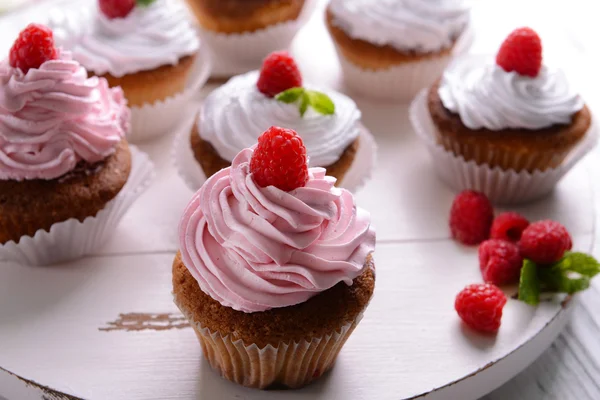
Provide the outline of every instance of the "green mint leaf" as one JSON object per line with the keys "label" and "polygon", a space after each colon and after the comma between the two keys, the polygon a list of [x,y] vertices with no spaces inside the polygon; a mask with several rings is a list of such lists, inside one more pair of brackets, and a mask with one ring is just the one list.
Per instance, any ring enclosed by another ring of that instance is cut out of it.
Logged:
{"label": "green mint leaf", "polygon": [[600,263],[593,257],[587,254],[578,252],[566,252],[563,258],[551,267],[565,271],[570,271],[575,272],[583,276],[591,278],[600,273]]}
{"label": "green mint leaf", "polygon": [[283,102],[288,104],[296,102],[305,91],[305,89],[301,87],[295,87],[290,89],[289,89],[282,92],[276,95],[276,100]]}
{"label": "green mint leaf", "polygon": [[572,294],[587,289],[590,284],[590,277],[560,269],[556,266],[553,267],[541,268],[537,273],[542,284],[550,291]]}
{"label": "green mint leaf", "polygon": [[301,99],[301,103],[299,109],[301,117],[303,117],[307,110],[310,103],[310,99],[305,90],[302,94]]}
{"label": "green mint leaf", "polygon": [[535,263],[526,259],[523,263],[520,277],[518,299],[530,305],[534,306],[539,304],[540,290],[540,282],[537,275],[537,267]]}
{"label": "green mint leaf", "polygon": [[335,113],[335,105],[329,96],[321,92],[308,90],[307,93],[309,97],[310,101],[310,105],[319,113],[325,115],[331,115]]}
{"label": "green mint leaf", "polygon": [[155,0],[136,0],[136,4],[140,6],[148,6],[152,4]]}

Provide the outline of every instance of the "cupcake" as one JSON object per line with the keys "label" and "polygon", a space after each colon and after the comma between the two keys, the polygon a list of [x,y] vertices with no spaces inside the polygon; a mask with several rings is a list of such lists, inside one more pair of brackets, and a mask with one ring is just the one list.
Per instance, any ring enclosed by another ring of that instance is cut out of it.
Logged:
{"label": "cupcake", "polygon": [[[157,130],[154,125],[159,124],[164,134],[164,118],[172,119],[170,114],[179,115],[185,103],[170,104],[167,100],[174,101],[182,97],[192,74],[194,61],[199,50],[199,41],[184,4],[178,0],[140,0],[136,1],[99,0],[97,8],[83,8],[72,11],[62,11],[52,17],[49,24],[55,32],[57,44],[72,52],[74,59],[82,64],[90,73],[106,79],[111,87],[121,86],[133,111],[133,121],[134,139],[155,136],[159,133],[138,132],[145,130]],[[153,105],[151,112],[137,116],[138,110]],[[204,64],[208,60],[198,60]]]}
{"label": "cupcake", "polygon": [[324,168],[308,168],[305,148],[300,137],[292,130],[272,127],[260,137],[256,146],[239,152],[231,166],[213,175],[193,197],[184,213],[179,226],[180,250],[173,263],[173,289],[175,302],[190,322],[200,342],[204,356],[213,368],[226,378],[245,386],[263,388],[279,385],[295,388],[308,384],[331,368],[339,351],[358,323],[373,294],[375,274],[373,256],[375,237],[368,212],[356,207],[351,192],[334,187],[335,178],[326,176]]}
{"label": "cupcake", "polygon": [[234,75],[231,71],[242,73],[258,68],[261,62],[270,52],[288,47],[297,32],[306,19],[308,4],[311,0],[188,0],[189,5],[196,15],[202,29],[203,37],[209,44],[213,52],[216,67],[212,75],[221,77]]}
{"label": "cupcake", "polygon": [[[452,170],[465,178],[454,187],[471,188],[496,193],[491,197],[502,198],[504,202],[512,202],[516,199],[531,200],[547,193],[579,158],[591,148],[596,136],[592,129],[592,115],[584,101],[569,83],[562,70],[542,64],[542,43],[536,32],[529,28],[518,28],[506,38],[495,58],[470,56],[457,59],[420,99],[416,99],[411,116],[418,133],[429,143],[442,149],[448,155],[442,155],[434,148],[436,163],[446,159],[457,167],[445,166],[438,169]],[[417,118],[419,101],[424,105],[423,115]],[[426,119],[431,121],[431,128],[424,128]]]}
{"label": "cupcake", "polygon": [[69,53],[55,48],[51,29],[41,25],[31,24],[20,35],[11,49],[9,59],[0,62],[0,111],[0,256],[6,255],[8,243],[15,247],[44,231],[48,234],[61,229],[56,227],[69,220],[77,221],[80,226],[86,220],[94,217],[119,195],[128,181],[132,167],[132,155],[124,138],[129,128],[129,112],[121,88],[109,88],[106,79],[95,77],[88,78],[87,73]]}
{"label": "cupcake", "polygon": [[409,100],[420,90],[431,85],[448,64],[453,54],[463,49],[463,41],[470,18],[470,11],[464,0],[436,0],[430,1],[408,0],[388,0],[382,1],[360,0],[331,0],[326,10],[326,23],[339,55],[346,84],[363,95],[388,99]]}
{"label": "cupcake", "polygon": [[320,92],[308,87],[303,87],[301,75],[294,60],[286,52],[276,52],[267,57],[260,72],[256,71],[237,76],[210,94],[204,102],[197,121],[192,130],[190,140],[194,155],[208,178],[223,168],[229,167],[233,160],[242,149],[252,146],[256,141],[259,133],[264,131],[274,124],[292,128],[301,136],[307,148],[310,166],[326,168],[328,175],[335,177],[340,182],[352,164],[359,146],[360,122],[361,114],[353,100],[335,91],[327,90]]}

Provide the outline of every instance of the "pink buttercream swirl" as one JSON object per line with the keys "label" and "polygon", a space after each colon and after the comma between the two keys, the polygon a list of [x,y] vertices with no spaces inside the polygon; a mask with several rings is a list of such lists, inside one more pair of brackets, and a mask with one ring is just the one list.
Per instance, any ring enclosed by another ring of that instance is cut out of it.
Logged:
{"label": "pink buttercream swirl", "polygon": [[285,192],[272,186],[263,188],[256,185],[249,170],[249,164],[253,149],[245,149],[236,156],[231,166],[212,176],[195,195],[183,214],[179,228],[182,260],[202,290],[223,305],[244,312],[257,312],[301,303],[341,282],[351,285],[353,280],[364,271],[366,258],[375,248],[375,232],[370,223],[370,214],[355,206],[353,195],[349,192],[335,187],[335,178],[326,176],[323,168],[309,168],[309,180],[305,186],[290,192]]}
{"label": "pink buttercream swirl", "polygon": [[0,63],[0,179],[7,180],[42,179],[47,180],[57,178],[74,169],[79,160],[93,163],[101,161],[110,155],[129,129],[129,112],[122,90],[118,88],[110,89],[105,79],[96,77],[88,78],[86,70],[73,60],[69,52],[62,52],[59,59],[45,62],[39,69],[30,69],[26,75],[20,69],[12,68],[6,60]]}

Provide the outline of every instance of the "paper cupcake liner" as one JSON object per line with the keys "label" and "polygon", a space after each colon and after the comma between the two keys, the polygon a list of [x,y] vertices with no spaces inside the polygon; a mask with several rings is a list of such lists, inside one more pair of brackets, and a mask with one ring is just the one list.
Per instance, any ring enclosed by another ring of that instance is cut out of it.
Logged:
{"label": "paper cupcake liner", "polygon": [[188,79],[185,90],[169,98],[139,107],[135,106],[131,108],[131,131],[127,138],[130,143],[139,143],[167,134],[171,133],[173,128],[181,121],[182,117],[187,111],[193,98],[198,95],[201,88],[209,78],[211,69],[211,63],[210,52],[207,46],[201,42],[200,50],[197,54]]}
{"label": "paper cupcake liner", "polygon": [[112,200],[94,217],[88,217],[82,222],[72,219],[52,225],[50,231],[38,230],[33,237],[29,236],[22,237],[17,245],[13,240],[0,246],[0,260],[14,261],[26,265],[47,265],[76,259],[93,252],[104,244],[114,231],[120,220],[132,204],[149,185],[154,173],[153,165],[148,156],[133,146],[129,146],[132,157],[132,168],[126,184],[116,197]]}
{"label": "paper cupcake liner", "polygon": [[[194,117],[193,121],[183,124],[181,129],[177,134],[174,141],[172,153],[173,162],[179,174],[188,187],[195,192],[203,185],[207,178],[202,168],[195,158],[190,143],[190,136],[193,125],[198,119]],[[361,125],[361,132],[359,136],[359,146],[352,164],[346,173],[339,187],[355,192],[364,186],[370,178],[375,167],[377,148],[376,142],[373,136],[365,127]]]}
{"label": "paper cupcake liner", "polygon": [[445,69],[456,56],[467,52],[473,41],[473,28],[469,25],[457,41],[452,53],[434,58],[405,63],[382,70],[368,70],[360,67],[346,59],[338,45],[335,45],[343,75],[344,83],[348,88],[357,93],[366,96],[385,100],[402,101],[409,102],[421,89],[431,86],[442,74]]}
{"label": "paper cupcake liner", "polygon": [[598,139],[598,132],[596,120],[592,119],[592,124],[584,139],[566,158],[559,167],[542,171],[537,170],[532,173],[525,171],[504,170],[484,164],[479,165],[473,161],[467,161],[461,156],[457,156],[436,142],[437,129],[430,115],[427,105],[427,90],[422,90],[410,106],[410,120],[417,135],[428,148],[437,173],[441,179],[457,192],[467,189],[472,189],[485,193],[493,203],[508,205],[524,203],[532,201],[548,195],[566,173],[595,146]]}
{"label": "paper cupcake liner", "polygon": [[362,318],[362,313],[352,322],[344,325],[334,332],[325,336],[297,342],[281,342],[276,346],[268,345],[261,349],[255,344],[245,345],[241,339],[235,339],[229,335],[224,336],[217,332],[213,332],[191,318],[186,316],[199,340],[204,356],[215,371],[228,380],[244,386],[263,389],[273,385],[281,385],[291,388],[298,388],[305,385],[318,378],[331,369],[339,352]]}
{"label": "paper cupcake liner", "polygon": [[200,29],[202,38],[212,50],[213,68],[211,78],[224,78],[258,69],[266,56],[273,51],[287,49],[300,29],[309,19],[316,5],[316,0],[306,0],[303,10],[296,20],[279,23],[257,31],[232,34],[218,33],[204,29]]}

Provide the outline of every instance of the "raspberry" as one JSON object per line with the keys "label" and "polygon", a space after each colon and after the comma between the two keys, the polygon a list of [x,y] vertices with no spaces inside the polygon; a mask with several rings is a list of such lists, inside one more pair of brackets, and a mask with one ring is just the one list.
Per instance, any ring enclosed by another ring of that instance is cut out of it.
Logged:
{"label": "raspberry", "polygon": [[519,247],[514,243],[502,240],[494,239],[485,241],[481,244],[478,250],[480,267],[484,281],[490,283],[497,285],[503,285],[519,282],[521,268],[523,264],[523,259],[520,254]]}
{"label": "raspberry", "polygon": [[536,77],[540,72],[542,65],[542,45],[541,40],[537,33],[531,28],[525,27],[514,30],[505,40],[502,44],[496,56],[496,63],[507,72],[516,71],[518,74],[532,77]]}
{"label": "raspberry", "polygon": [[489,238],[490,230],[494,216],[491,203],[483,193],[470,190],[466,190],[457,195],[452,205],[449,222],[452,235],[453,238],[466,245],[475,245]]}
{"label": "raspberry", "polygon": [[120,18],[125,18],[133,10],[136,5],[136,0],[99,0],[99,7],[101,11],[107,18],[111,19]]}
{"label": "raspberry", "polygon": [[455,300],[455,308],[458,314],[465,323],[474,330],[485,333],[493,333],[497,332],[501,324],[503,308],[507,301],[506,297],[500,289],[492,284],[473,284],[468,286],[459,293]]}
{"label": "raspberry", "polygon": [[259,91],[269,97],[273,97],[282,92],[290,88],[302,86],[302,76],[294,59],[285,51],[271,53],[263,62],[261,69],[259,78],[257,82],[257,87]]}
{"label": "raspberry", "polygon": [[271,127],[258,138],[258,144],[255,149],[251,158],[250,165],[250,170],[253,175],[254,180],[259,186],[264,187],[272,185],[284,191],[290,191],[305,185],[308,180],[308,175],[307,156],[306,149],[301,138],[294,130],[277,127]]}
{"label": "raspberry", "polygon": [[566,251],[572,249],[572,242],[571,237],[566,228],[561,224],[557,222],[549,220],[546,220],[533,223],[524,230],[519,245],[522,256],[538,264],[551,264],[560,260]]}
{"label": "raspberry", "polygon": [[43,25],[37,24],[29,24],[19,35],[10,50],[9,57],[9,62],[11,67],[20,69],[23,73],[27,73],[31,68],[38,69],[45,61],[54,60],[58,58],[58,52],[54,44],[53,33],[51,29]]}
{"label": "raspberry", "polygon": [[491,229],[490,237],[493,239],[499,239],[517,243],[520,240],[522,233],[529,225],[529,221],[518,213],[514,212],[506,212],[497,216],[494,220]]}

